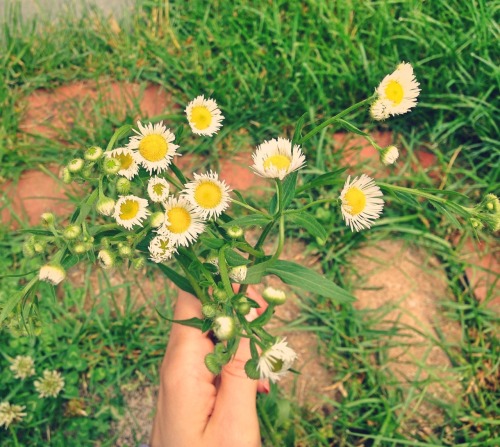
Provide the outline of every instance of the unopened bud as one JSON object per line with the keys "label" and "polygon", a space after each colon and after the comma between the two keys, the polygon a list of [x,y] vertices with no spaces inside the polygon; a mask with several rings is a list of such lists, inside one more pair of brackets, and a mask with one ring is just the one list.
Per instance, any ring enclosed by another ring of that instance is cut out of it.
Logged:
{"label": "unopened bud", "polygon": [[380,159],[383,164],[387,166],[392,164],[397,160],[399,156],[399,152],[397,147],[395,146],[389,146],[381,150],[380,155]]}
{"label": "unopened bud", "polygon": [[229,277],[235,282],[241,282],[245,280],[246,278],[247,273],[247,269],[246,265],[242,265],[230,269],[229,273]]}
{"label": "unopened bud", "polygon": [[79,237],[81,233],[81,228],[80,226],[75,224],[70,224],[72,225],[67,226],[64,231],[63,234],[64,238],[69,240],[73,240]]}
{"label": "unopened bud", "polygon": [[88,251],[85,243],[78,243],[73,246],[73,252],[76,254],[82,254]]}
{"label": "unopened bud", "polygon": [[482,203],[486,211],[492,214],[499,213],[500,213],[500,202],[497,196],[491,193],[489,193],[483,198]]}
{"label": "unopened bud", "polygon": [[478,219],[474,218],[470,218],[470,220],[469,221],[472,227],[477,230],[480,230],[484,228],[484,224]]}
{"label": "unopened bud", "polygon": [[237,239],[242,237],[244,233],[242,228],[238,226],[235,225],[228,228],[227,231],[228,236],[232,238],[233,239]]}
{"label": "unopened bud", "polygon": [[120,161],[115,158],[111,157],[107,157],[102,164],[103,172],[109,175],[113,175],[117,173],[121,170],[121,165]]}
{"label": "unopened bud", "polygon": [[131,183],[128,179],[124,177],[121,177],[117,179],[116,184],[116,191],[121,195],[127,195],[130,191],[131,187]]}
{"label": "unopened bud", "polygon": [[84,158],[89,161],[96,161],[102,156],[103,152],[102,148],[101,148],[97,146],[92,146],[86,150],[84,154]]}
{"label": "unopened bud", "polygon": [[46,244],[38,241],[34,243],[33,246],[34,251],[39,254],[44,253],[45,251]]}
{"label": "unopened bud", "polygon": [[212,374],[216,375],[220,374],[222,368],[218,361],[217,357],[212,353],[210,353],[205,356],[204,362],[207,368]]}
{"label": "unopened bud", "polygon": [[150,218],[151,226],[154,228],[158,228],[163,225],[165,218],[165,214],[162,212],[156,212],[152,214]]}
{"label": "unopened bud", "polygon": [[251,359],[246,362],[244,367],[245,371],[245,372],[250,379],[256,380],[260,379],[260,373],[258,369],[258,364],[256,360]]}
{"label": "unopened bud", "polygon": [[115,265],[115,261],[114,256],[111,252],[111,251],[104,249],[105,250],[100,250],[98,254],[98,261],[101,268],[106,269],[110,269]]}
{"label": "unopened bud", "polygon": [[204,304],[202,307],[202,314],[207,318],[212,318],[216,315],[217,311],[217,307],[212,304]]}
{"label": "unopened bud", "polygon": [[68,163],[67,167],[70,173],[77,173],[81,171],[83,169],[84,165],[84,160],[80,158],[77,158],[72,160]]}
{"label": "unopened bud", "polygon": [[70,184],[72,181],[72,177],[70,172],[68,168],[66,167],[62,170],[61,174],[61,178],[64,184]]}
{"label": "unopened bud", "polygon": [[131,257],[133,253],[131,248],[128,245],[120,244],[118,248],[118,252],[121,257],[123,258],[127,258]]}
{"label": "unopened bud", "polygon": [[144,268],[145,264],[145,260],[143,257],[140,257],[133,259],[132,264],[134,269],[136,270],[140,270]]}
{"label": "unopened bud", "polygon": [[33,244],[27,241],[27,242],[24,243],[22,247],[23,254],[26,258],[30,258],[34,257],[36,253],[35,252],[33,245]]}
{"label": "unopened bud", "polygon": [[281,305],[285,303],[286,299],[286,295],[284,291],[280,289],[276,289],[272,287],[267,287],[264,291],[262,295],[264,299],[268,304],[275,305]]}
{"label": "unopened bud", "polygon": [[237,311],[242,315],[244,316],[248,314],[249,313],[251,309],[251,305],[250,304],[246,298],[243,298],[239,300],[236,306]]}
{"label": "unopened bud", "polygon": [[44,212],[46,213],[42,213],[41,218],[42,222],[45,226],[49,226],[54,224],[55,220],[55,217],[53,213],[49,212]]}
{"label": "unopened bud", "polygon": [[219,340],[223,341],[228,340],[234,337],[235,333],[235,322],[233,318],[229,316],[220,316],[215,319],[213,324],[212,329],[215,335]]}
{"label": "unopened bud", "polygon": [[228,296],[224,289],[222,288],[218,288],[218,287],[213,290],[213,297],[219,302],[224,303],[228,300]]}
{"label": "unopened bud", "polygon": [[66,273],[64,269],[61,265],[57,264],[46,264],[40,268],[39,275],[39,280],[47,282],[53,285],[57,285],[66,277]]}
{"label": "unopened bud", "polygon": [[113,214],[115,207],[115,202],[112,198],[104,196],[98,200],[98,201],[96,205],[96,209],[99,214],[106,216],[110,216]]}

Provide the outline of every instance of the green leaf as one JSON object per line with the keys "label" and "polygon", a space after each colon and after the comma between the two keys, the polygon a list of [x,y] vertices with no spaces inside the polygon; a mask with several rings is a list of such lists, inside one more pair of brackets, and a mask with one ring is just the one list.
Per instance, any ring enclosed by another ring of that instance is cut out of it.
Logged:
{"label": "green leaf", "polygon": [[260,214],[250,214],[250,215],[235,219],[222,225],[224,228],[228,228],[232,226],[248,227],[253,226],[263,226],[267,224],[271,221],[271,218]]}
{"label": "green leaf", "polygon": [[191,294],[196,295],[194,290],[188,280],[179,274],[169,267],[164,264],[159,263],[157,265],[160,270],[178,287],[182,290]]}
{"label": "green leaf", "polygon": [[292,141],[292,148],[296,143],[296,142],[300,140],[301,138],[302,129],[304,124],[305,119],[308,113],[306,111],[299,119],[296,124],[295,127],[293,136]]}
{"label": "green leaf", "polygon": [[304,185],[298,188],[296,192],[301,192],[318,187],[328,185],[343,184],[344,180],[338,177],[348,168],[344,167],[321,175]]}
{"label": "green leaf", "polygon": [[17,230],[18,232],[23,233],[27,233],[35,235],[46,236],[52,236],[52,232],[48,230],[38,229],[33,229],[29,228],[27,229],[23,229]]}
{"label": "green leaf", "polygon": [[260,283],[262,278],[265,275],[266,269],[273,263],[269,260],[256,264],[249,267],[247,271],[247,275],[244,281],[241,282],[244,284],[256,284]]}
{"label": "green leaf", "polygon": [[296,214],[290,214],[289,217],[290,219],[301,227],[305,229],[308,233],[314,237],[320,238],[324,241],[327,239],[328,235],[323,225],[318,222],[315,217],[309,214],[303,213],[298,213]]}
{"label": "green leaf", "polygon": [[184,185],[187,181],[185,177],[182,173],[180,169],[173,163],[172,162],[169,166],[170,170],[171,168],[172,170],[176,176],[180,181]]}
{"label": "green leaf", "polygon": [[233,250],[229,249],[225,250],[225,257],[228,265],[232,267],[241,265],[245,265],[249,263],[250,261],[238,253]]}
{"label": "green leaf", "polygon": [[452,197],[461,198],[469,200],[469,197],[463,194],[456,191],[443,190],[432,188],[417,188],[421,191],[433,194],[439,195],[443,195]]}
{"label": "green leaf", "polygon": [[[298,172],[294,171],[286,177],[283,183],[283,209],[286,209],[290,204],[295,196],[297,176],[298,176]],[[270,213],[273,214],[277,211],[277,196],[275,193],[271,200],[268,208]]]}
{"label": "green leaf", "polygon": [[355,300],[352,295],[325,277],[310,269],[290,261],[278,260],[275,264],[267,268],[267,274],[273,274],[279,277],[285,283],[302,289],[314,293],[330,298],[339,303],[347,303]]}
{"label": "green leaf", "polygon": [[216,238],[200,237],[200,241],[207,247],[215,250],[220,248],[225,244],[224,240]]}
{"label": "green leaf", "polygon": [[177,323],[185,326],[192,327],[202,330],[205,321],[199,318],[195,317],[189,319],[179,320],[175,320],[167,317],[160,313],[158,309],[156,309],[156,311],[160,317],[164,319],[173,323]]}
{"label": "green leaf", "polygon": [[337,121],[342,127],[350,132],[366,137],[369,135],[358,128],[352,124],[342,119],[338,119]]}
{"label": "green leaf", "polygon": [[127,124],[117,129],[111,138],[107,147],[106,150],[107,151],[111,150],[116,142],[117,141],[121,138],[128,134],[131,130],[132,126]]}

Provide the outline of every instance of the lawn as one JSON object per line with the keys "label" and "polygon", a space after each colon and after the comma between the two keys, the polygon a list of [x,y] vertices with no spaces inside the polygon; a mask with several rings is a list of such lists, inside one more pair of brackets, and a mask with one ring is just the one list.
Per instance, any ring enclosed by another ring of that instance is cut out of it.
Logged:
{"label": "lawn", "polygon": [[[23,20],[14,4],[10,4],[0,35],[0,185],[16,184],[26,171],[68,162],[94,143],[104,146],[119,126],[133,123],[142,110],[136,99],[120,109],[109,108],[109,98],[93,86],[127,82],[143,90],[152,85],[162,88],[169,108],[149,114],[153,121],[166,120],[174,127],[183,122],[185,104],[202,93],[216,98],[226,118],[221,132],[197,146],[187,139],[185,150],[200,165],[219,169],[267,139],[293,134],[297,121],[304,115],[304,134],[321,121],[373,94],[380,81],[402,61],[411,62],[422,90],[417,108],[409,114],[377,123],[363,107],[348,119],[361,130],[390,139],[402,152],[396,165],[382,170],[377,160],[349,158],[350,174],[368,171],[385,184],[453,191],[456,202],[472,207],[487,193],[499,193],[498,98],[498,1],[449,2],[328,0],[176,2],[145,0],[118,21],[89,8],[81,18],[66,14],[53,23]],[[473,231],[466,222],[427,202],[389,193],[384,215],[370,231],[352,234],[326,204],[314,205],[314,214],[328,234],[324,241],[295,226],[287,231],[305,263],[312,263],[329,278],[358,297],[381,286],[367,272],[378,249],[391,247],[404,263],[412,257],[414,298],[419,301],[418,290],[442,290],[439,303],[423,306],[434,335],[422,334],[405,319],[381,326],[380,321],[389,315],[366,306],[336,303],[295,289],[297,307],[280,316],[279,330],[307,341],[303,352],[312,354],[326,401],[300,399],[292,381],[257,399],[264,446],[490,446],[500,445],[498,310],[491,305],[498,296],[495,277],[480,297],[465,271],[474,261],[465,256],[479,240],[490,259],[496,259],[498,243],[487,231]],[[175,290],[152,273],[104,272],[94,268],[78,268],[62,286],[41,288],[22,322],[13,313],[0,329],[0,400],[26,405],[26,418],[0,431],[1,446],[65,446],[70,438],[75,445],[139,445],[151,420],[149,397],[154,391],[170,325],[158,315],[171,316]],[[36,262],[22,256],[26,234],[3,223],[0,232],[2,278],[0,292],[0,309],[25,283],[37,268]],[[98,91],[92,99],[71,104],[71,117],[67,113],[47,132],[29,126],[30,99],[77,83]],[[304,175],[323,174],[346,164],[345,129],[328,127],[306,143],[308,165]],[[30,354],[35,360],[37,376],[45,369],[62,371],[66,388],[58,398],[39,399],[31,379],[15,380],[8,366],[14,356]],[[440,352],[452,374],[452,380],[439,375],[420,357],[417,370],[403,381],[390,358],[394,349],[405,351],[412,342]],[[319,198],[308,192],[300,198],[303,204]],[[253,203],[264,206],[266,198],[255,194]],[[23,216],[18,216],[18,228],[29,227]],[[397,278],[388,269],[385,286]],[[332,195],[331,187],[323,187],[318,195]],[[141,402],[138,412],[132,409],[134,399]],[[13,211],[6,197],[2,209]]]}

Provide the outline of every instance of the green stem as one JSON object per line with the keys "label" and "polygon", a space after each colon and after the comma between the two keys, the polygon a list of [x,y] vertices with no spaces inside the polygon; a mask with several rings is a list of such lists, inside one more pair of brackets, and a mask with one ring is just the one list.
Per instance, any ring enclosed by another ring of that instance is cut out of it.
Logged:
{"label": "green stem", "polygon": [[283,213],[288,215],[302,212],[303,210],[314,206],[323,203],[335,202],[338,199],[325,198],[327,199],[322,199],[311,202],[303,206],[299,209],[295,210],[291,210],[283,211],[285,212]]}
{"label": "green stem", "polygon": [[176,181],[173,177],[168,174],[165,173],[163,174],[166,179],[175,186],[178,190],[182,190],[183,189],[183,185],[182,185]]}
{"label": "green stem", "polygon": [[282,252],[284,246],[285,236],[285,215],[281,214],[279,222],[279,233],[278,246],[275,253],[274,254],[271,259],[271,261],[274,261],[278,259]]}
{"label": "green stem", "polygon": [[12,439],[13,437],[15,447],[19,447],[19,444],[16,432],[15,431],[13,426],[12,425],[9,427],[10,433],[11,431]]}
{"label": "green stem", "polygon": [[88,198],[82,206],[81,206],[79,215],[74,223],[77,225],[81,225],[90,212],[92,208],[92,206],[97,199],[99,192],[98,188],[90,194]]}
{"label": "green stem", "polygon": [[444,204],[448,203],[447,199],[442,198],[432,194],[416,189],[410,188],[389,184],[382,182],[377,182],[377,185],[388,190],[398,191],[421,197]]}
{"label": "green stem", "polygon": [[256,257],[260,257],[265,256],[263,252],[259,250],[256,250],[248,244],[243,242],[237,242],[233,245],[237,248],[242,251],[250,254]]}
{"label": "green stem", "polygon": [[197,296],[201,302],[202,304],[206,304],[210,302],[208,298],[197,282],[196,279],[183,264],[184,263],[180,262],[179,263],[187,278],[194,290]]}
{"label": "green stem", "polygon": [[360,107],[372,101],[375,96],[372,96],[351,106],[343,111],[332,117],[328,119],[313,129],[303,137],[299,140],[298,144],[303,144],[316,134],[329,125],[332,124],[341,118]]}
{"label": "green stem", "polygon": [[223,246],[219,251],[218,260],[219,258],[219,269],[222,282],[226,293],[228,297],[233,296],[234,293],[232,289],[228,273],[227,262],[226,264],[225,254],[226,246]]}
{"label": "green stem", "polygon": [[255,250],[260,250],[260,249],[264,243],[269,233],[274,225],[276,221],[274,220],[269,223],[266,226],[260,236],[255,246],[254,247]]}
{"label": "green stem", "polygon": [[247,204],[234,199],[231,200],[231,202],[236,204],[249,210],[262,215],[268,216],[268,213],[265,212],[257,209]]}

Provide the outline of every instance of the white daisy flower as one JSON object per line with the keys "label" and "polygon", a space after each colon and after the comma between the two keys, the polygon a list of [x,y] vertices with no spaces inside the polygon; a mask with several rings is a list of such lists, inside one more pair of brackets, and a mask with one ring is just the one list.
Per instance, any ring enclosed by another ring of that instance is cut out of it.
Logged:
{"label": "white daisy flower", "polygon": [[144,126],[139,122],[136,123],[140,131],[135,131],[138,135],[131,137],[129,142],[127,148],[133,150],[136,161],[140,163],[143,167],[151,173],[154,170],[158,172],[166,170],[175,155],[177,155],[176,150],[179,146],[172,143],[175,138],[174,134],[161,122],[154,125],[150,123]]}
{"label": "white daisy flower", "polygon": [[398,159],[399,155],[399,151],[397,147],[392,145],[385,148],[380,151],[380,159],[384,165],[390,165],[392,164]]}
{"label": "white daisy flower", "polygon": [[300,146],[294,145],[292,150],[292,145],[290,140],[283,138],[279,138],[266,141],[260,145],[252,155],[254,164],[251,168],[260,176],[270,178],[278,178],[282,180],[285,176],[292,172],[301,168],[305,165],[305,157],[300,149]]}
{"label": "white daisy flower", "polygon": [[411,64],[407,63],[401,63],[394,72],[383,79],[376,91],[379,98],[371,109],[372,116],[376,119],[383,119],[389,115],[404,114],[417,105],[417,98],[420,92],[419,85],[415,78]]}
{"label": "white daisy flower", "polygon": [[47,282],[53,285],[59,284],[66,277],[66,273],[64,269],[61,265],[57,264],[46,264],[40,268],[39,275],[39,280]]}
{"label": "white daisy flower", "polygon": [[351,183],[350,176],[349,176],[340,195],[342,216],[346,223],[350,227],[352,231],[358,231],[370,228],[374,220],[378,218],[382,212],[384,204],[382,197],[382,193],[380,189],[371,178],[364,174],[359,177],[356,177]]}
{"label": "white daisy flower", "polygon": [[35,374],[34,363],[34,359],[30,356],[18,356],[11,362],[10,369],[14,374],[14,377],[22,380]]}
{"label": "white daisy flower", "polygon": [[193,132],[198,135],[202,135],[211,136],[219,130],[222,126],[221,122],[224,118],[214,99],[205,99],[203,95],[200,95],[188,104],[185,110],[189,124]]}
{"label": "white daisy flower", "polygon": [[2,402],[0,405],[0,427],[4,426],[6,430],[11,424],[21,421],[23,417],[24,417],[28,414],[24,412],[25,406],[15,405],[8,402]]}
{"label": "white daisy flower", "polygon": [[64,387],[65,382],[61,375],[58,371],[53,371],[45,370],[43,373],[43,378],[34,381],[34,385],[41,398],[52,397],[56,397],[61,391]]}
{"label": "white daisy flower", "polygon": [[148,185],[147,191],[149,196],[153,202],[162,202],[166,200],[169,194],[170,187],[167,181],[163,178],[155,176],[150,178]]}
{"label": "white daisy flower", "polygon": [[117,174],[126,177],[129,181],[137,174],[139,170],[139,166],[135,158],[134,152],[128,148],[122,147],[109,151],[105,152],[106,157],[109,158],[114,159],[120,163],[120,167]]}
{"label": "white daisy flower", "polygon": [[283,338],[262,353],[258,361],[257,369],[259,370],[261,379],[268,379],[273,382],[279,381],[288,371],[297,357],[296,352],[287,345],[286,338]]}
{"label": "white daisy flower", "polygon": [[205,228],[202,217],[190,203],[182,196],[178,198],[172,196],[164,203],[165,211],[165,221],[162,227],[158,231],[159,234],[166,236],[170,239],[175,246],[179,245],[188,246],[196,240],[199,234],[203,232]]}
{"label": "white daisy flower", "polygon": [[182,193],[196,209],[200,213],[204,219],[217,218],[229,205],[231,200],[229,194],[231,191],[224,181],[219,179],[217,173],[211,171],[208,173],[199,175],[194,173],[194,180],[185,185],[185,189]]}
{"label": "white daisy flower", "polygon": [[132,195],[120,197],[116,203],[113,216],[116,220],[118,224],[129,230],[131,230],[134,225],[142,225],[142,222],[150,213],[147,208],[148,204],[148,200]]}
{"label": "white daisy flower", "polygon": [[177,252],[174,245],[170,239],[165,236],[159,235],[152,239],[149,245],[150,259],[156,263],[160,263],[165,261],[171,258],[173,254]]}

